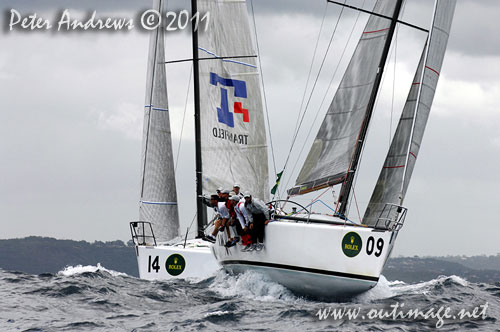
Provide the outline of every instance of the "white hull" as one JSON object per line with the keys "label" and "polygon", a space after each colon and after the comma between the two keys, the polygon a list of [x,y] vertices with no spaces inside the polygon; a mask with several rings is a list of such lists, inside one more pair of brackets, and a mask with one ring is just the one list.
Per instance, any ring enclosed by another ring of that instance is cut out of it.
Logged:
{"label": "white hull", "polygon": [[212,252],[210,243],[199,239],[187,241],[185,248],[182,243],[175,245],[166,245],[148,246],[142,245],[136,246],[139,274],[140,278],[150,280],[189,279],[203,279],[211,277],[220,269],[220,265],[216,261]]}
{"label": "white hull", "polygon": [[[285,286],[297,294],[328,299],[350,296],[366,291],[376,285],[395,240],[396,234],[390,231],[380,231],[370,228],[357,226],[291,222],[287,221],[273,221],[266,226],[265,242],[265,248],[261,251],[242,252],[240,244],[228,249],[221,244],[225,242],[225,234],[220,234],[217,242],[214,246],[214,252],[218,261],[226,270],[239,273],[248,270],[254,270],[264,273],[272,280]],[[349,247],[357,250],[347,250],[347,254],[342,250],[346,243]],[[358,247],[351,247],[351,237],[353,245]]]}

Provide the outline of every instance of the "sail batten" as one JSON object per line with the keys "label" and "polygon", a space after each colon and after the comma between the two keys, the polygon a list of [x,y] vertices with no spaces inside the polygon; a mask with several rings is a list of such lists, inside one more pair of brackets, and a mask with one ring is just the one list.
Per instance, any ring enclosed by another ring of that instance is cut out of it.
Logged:
{"label": "sail batten", "polygon": [[[440,74],[452,21],[456,0],[437,0],[436,2],[432,24],[428,39],[420,60],[407,100],[383,167],[363,219],[363,224],[372,226],[377,224],[379,217],[386,212],[384,208],[387,203],[401,205],[404,200],[417,158]],[[389,215],[382,216],[394,220],[398,211],[391,211]],[[403,165],[403,167],[390,167],[395,164]]]}
{"label": "sail batten", "polygon": [[[144,112],[144,127],[143,132],[141,193],[139,209],[139,216],[140,220],[151,222],[158,242],[165,242],[179,235],[179,225],[177,199],[171,136],[168,101],[167,93],[163,28],[161,27],[152,32],[150,39],[146,93]],[[152,7],[160,13],[163,9],[161,0],[155,0]]]}

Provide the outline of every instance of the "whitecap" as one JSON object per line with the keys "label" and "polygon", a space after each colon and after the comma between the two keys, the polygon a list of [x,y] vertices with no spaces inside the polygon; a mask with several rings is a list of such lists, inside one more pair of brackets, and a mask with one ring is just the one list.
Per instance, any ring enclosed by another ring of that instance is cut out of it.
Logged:
{"label": "whitecap", "polygon": [[396,295],[392,288],[394,281],[389,281],[382,275],[381,275],[378,282],[376,286],[369,290],[355,297],[353,301],[364,303],[371,302],[375,300],[378,300],[392,297]]}
{"label": "whitecap", "polygon": [[58,275],[69,276],[78,275],[84,273],[106,272],[115,277],[118,276],[127,276],[127,274],[125,273],[119,272],[112,270],[107,269],[104,267],[99,263],[98,262],[97,266],[88,265],[86,266],[79,265],[75,266],[68,266],[66,267],[62,270],[57,273]]}
{"label": "whitecap", "polygon": [[204,316],[205,318],[215,316],[221,316],[232,313],[229,311],[213,311],[215,312],[206,313]]}
{"label": "whitecap", "polygon": [[395,281],[388,281],[389,286],[398,286],[405,285],[407,284],[403,281],[397,280],[393,280]]}
{"label": "whitecap", "polygon": [[223,296],[228,297],[232,297],[236,296],[254,300],[269,302],[280,300],[282,301],[295,303],[302,300],[292,294],[290,290],[281,285],[270,280],[260,273],[252,271],[247,271],[241,274],[232,275],[228,274],[223,271],[219,271],[210,286],[210,289]]}
{"label": "whitecap", "polygon": [[415,294],[417,293],[421,293],[426,294],[431,288],[437,285],[441,285],[448,280],[451,280],[452,282],[464,287],[468,285],[467,280],[455,275],[449,276],[440,276],[434,279],[427,281],[414,284],[409,284],[395,285],[391,288],[398,294],[405,293]]}
{"label": "whitecap", "polygon": [[434,286],[442,284],[449,280],[461,286],[467,286],[468,282],[464,279],[456,275],[448,276],[439,276],[438,278],[427,281],[414,284],[407,284],[402,281],[388,281],[382,274],[379,281],[375,287],[355,297],[354,300],[363,303],[368,303],[374,301],[393,297],[402,294],[427,294]]}

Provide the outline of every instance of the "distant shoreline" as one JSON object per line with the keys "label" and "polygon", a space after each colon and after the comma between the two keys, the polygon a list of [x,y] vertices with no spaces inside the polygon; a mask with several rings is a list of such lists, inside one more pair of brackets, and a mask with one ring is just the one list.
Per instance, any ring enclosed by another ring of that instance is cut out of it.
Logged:
{"label": "distant shoreline", "polygon": [[[56,273],[68,266],[87,265],[97,266],[99,264],[108,269],[138,277],[137,262],[134,248],[131,240],[127,244],[120,240],[105,242],[97,241],[90,243],[85,241],[63,240],[46,237],[30,236],[30,237],[0,240],[0,268],[9,271],[18,271],[31,274]],[[421,257],[417,256],[390,258],[382,274],[389,280],[398,280],[408,283],[427,281],[443,275],[447,276],[456,275],[472,282],[496,283],[500,281],[500,253],[496,255],[469,256]]]}

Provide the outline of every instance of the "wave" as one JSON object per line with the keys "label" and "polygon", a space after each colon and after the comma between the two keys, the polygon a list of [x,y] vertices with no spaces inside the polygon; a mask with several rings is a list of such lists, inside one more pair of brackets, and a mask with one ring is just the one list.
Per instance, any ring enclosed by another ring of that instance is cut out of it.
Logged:
{"label": "wave", "polygon": [[[295,304],[317,302],[311,299],[305,299],[294,294],[289,290],[283,286],[270,280],[264,275],[254,271],[246,271],[245,273],[232,275],[223,271],[219,271],[214,279],[209,282],[209,289],[224,297],[238,297],[266,302],[281,301],[288,303]],[[456,275],[447,276],[443,276],[427,281],[414,284],[408,284],[402,281],[389,281],[382,274],[379,281],[375,287],[367,291],[352,298],[349,302],[366,304],[403,295],[409,295],[441,292],[440,288],[448,288],[456,286],[464,287],[469,285],[468,281]]]}
{"label": "wave", "polygon": [[89,265],[85,266],[80,265],[74,266],[68,266],[66,267],[62,270],[57,273],[58,275],[65,276],[73,276],[82,274],[86,273],[90,273],[105,272],[109,274],[114,277],[121,276],[129,276],[125,273],[119,272],[112,270],[104,268],[99,262],[96,266]]}
{"label": "wave", "polygon": [[386,279],[383,275],[381,275],[378,282],[376,286],[369,290],[353,298],[353,301],[357,302],[366,303],[373,302],[373,301],[392,297],[396,295],[392,288],[393,288],[393,285],[398,285],[402,282],[391,282]]}
{"label": "wave", "polygon": [[292,294],[288,289],[283,286],[268,279],[264,275],[254,271],[247,271],[241,274],[232,275],[223,271],[219,271],[209,287],[213,291],[224,297],[233,297],[237,296],[242,298],[256,300],[266,302],[272,302],[277,300],[296,303],[296,302],[301,301],[301,299]]}
{"label": "wave", "polygon": [[232,314],[231,313],[230,311],[216,311],[212,312],[206,313],[204,315],[205,318],[213,316],[224,316],[228,314]]}
{"label": "wave", "polygon": [[396,286],[405,285],[407,284],[403,281],[397,280],[393,280],[395,281],[387,281],[390,287],[391,286]]}
{"label": "wave", "polygon": [[382,274],[376,286],[368,291],[357,296],[352,300],[356,302],[367,303],[375,301],[394,297],[400,295],[421,294],[425,294],[433,291],[436,287],[456,285],[464,287],[468,285],[468,281],[456,275],[446,276],[439,276],[438,278],[427,281],[414,284],[407,284],[402,281],[388,281]]}
{"label": "wave", "polygon": [[434,279],[427,281],[414,284],[410,284],[396,285],[391,288],[398,294],[405,293],[409,293],[413,294],[418,293],[425,293],[430,291],[434,288],[440,286],[456,285],[460,286],[465,287],[469,285],[468,281],[461,277],[454,275],[449,276],[440,276]]}

